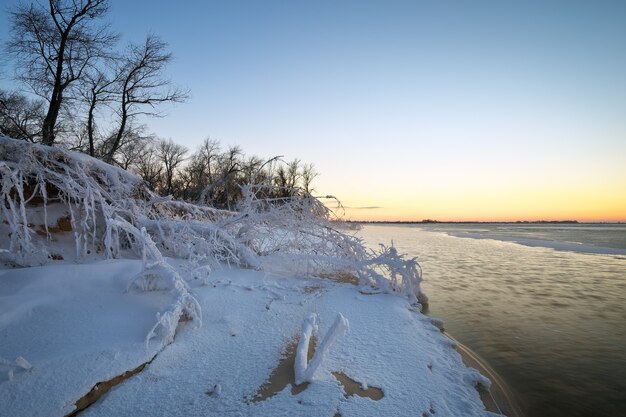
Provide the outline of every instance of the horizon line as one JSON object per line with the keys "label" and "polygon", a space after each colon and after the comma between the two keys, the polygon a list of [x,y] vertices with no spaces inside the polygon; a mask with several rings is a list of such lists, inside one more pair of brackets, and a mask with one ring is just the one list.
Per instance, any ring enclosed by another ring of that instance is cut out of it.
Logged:
{"label": "horizon line", "polygon": [[626,220],[588,220],[583,221],[575,220],[442,220],[444,221],[425,219],[427,220],[361,220],[349,219],[345,222],[360,223],[374,223],[397,224],[478,224],[482,223],[523,224],[626,224]]}

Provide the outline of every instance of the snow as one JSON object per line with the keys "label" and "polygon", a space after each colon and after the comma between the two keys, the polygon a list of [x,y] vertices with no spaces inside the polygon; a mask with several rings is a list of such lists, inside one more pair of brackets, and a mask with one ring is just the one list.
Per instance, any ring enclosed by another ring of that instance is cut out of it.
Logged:
{"label": "snow", "polygon": [[[16,358],[24,371],[13,369],[13,381],[4,373],[0,374],[0,402],[3,410],[1,415],[24,416],[65,415],[73,410],[73,403],[96,383],[122,373],[148,360],[156,353],[155,349],[147,350],[144,341],[147,330],[153,325],[155,315],[169,299],[168,293],[146,293],[124,292],[131,274],[137,273],[141,267],[141,261],[117,260],[81,265],[51,266],[4,270],[0,273],[0,357],[10,360]],[[32,368],[23,367],[28,362]]]}
{"label": "snow", "polygon": [[[0,414],[9,416],[126,415],[167,416],[273,416],[277,415],[376,416],[489,416],[475,387],[490,382],[476,371],[465,366],[451,341],[420,310],[427,297],[420,290],[421,272],[415,259],[406,259],[391,246],[370,253],[358,239],[341,231],[320,202],[307,196],[278,204],[257,199],[254,187],[243,188],[245,198],[238,212],[225,212],[159,197],[142,187],[137,177],[87,156],[0,137],[0,156],[2,213],[0,255]],[[271,382],[274,369],[286,362],[296,382],[277,384],[271,395],[259,395],[260,388]],[[363,388],[374,387],[382,391],[382,399],[351,394],[337,376],[342,373]],[[310,362],[307,358],[310,338],[321,337]],[[287,362],[289,347],[299,342],[293,365]],[[91,405],[82,403],[95,392],[105,393]],[[58,190],[57,198],[46,193],[50,183]],[[71,222],[71,230],[61,231],[61,221]],[[42,198],[43,204],[28,202],[34,195]],[[25,194],[27,180],[36,187]]]}
{"label": "snow", "polygon": [[[7,375],[0,379],[0,396],[5,416],[62,416],[72,411],[74,403],[98,382],[109,379],[157,356],[142,372],[124,382],[81,414],[88,416],[135,415],[216,415],[325,415],[394,416],[436,412],[437,416],[487,416],[473,384],[484,381],[479,374],[465,367],[449,340],[404,298],[394,294],[363,295],[356,286],[319,279],[295,279],[243,269],[227,269],[213,273],[207,286],[199,285],[192,289],[202,308],[203,326],[199,328],[186,324],[179,328],[174,342],[160,351],[146,349],[144,339],[161,305],[171,297],[167,292],[125,292],[126,285],[141,268],[141,261],[113,260],[84,265],[66,265],[4,270],[0,276],[0,341],[0,357],[11,359],[23,356],[32,366],[31,370],[14,371],[13,381]],[[301,331],[301,327],[313,314],[318,317],[320,334],[336,334],[331,328],[339,313],[350,321],[350,331],[336,340],[334,346],[326,351],[307,389],[295,396],[286,388],[275,396],[259,402],[247,402],[276,366],[287,343]],[[360,383],[382,389],[384,396],[380,401],[354,396],[345,398],[341,386],[330,372],[341,371]],[[217,396],[206,393],[217,386]]]}
{"label": "snow", "polygon": [[[144,339],[161,307],[171,296],[167,291],[125,292],[125,287],[142,268],[140,260],[113,260],[81,265],[52,266],[5,270],[0,274],[0,356],[9,360],[23,356],[33,369],[13,370],[13,380],[6,374],[0,378],[0,397],[4,416],[61,416],[72,412],[74,403],[97,383],[109,379],[156,357],[143,371],[122,383],[81,414],[87,416],[140,415],[162,416],[239,415],[271,416],[284,414],[299,415],[387,416],[433,414],[440,416],[488,416],[473,385],[486,382],[477,372],[465,367],[450,341],[403,297],[395,294],[362,295],[357,286],[312,278],[299,279],[235,268],[214,272],[208,279],[208,285],[196,285],[192,290],[202,309],[203,325],[199,329],[187,323],[179,328],[173,343],[160,350],[151,344],[147,350]],[[287,389],[261,402],[247,401],[266,380],[279,361],[285,346],[302,331],[301,327],[313,314],[319,319],[319,334],[337,334],[331,328],[340,314],[350,321],[350,330],[325,351],[307,389],[295,396]],[[345,397],[341,386],[330,372],[340,371],[362,384],[379,388],[385,393],[380,402],[356,396]]]}
{"label": "snow", "polygon": [[542,239],[525,238],[517,236],[511,236],[501,235],[497,237],[485,236],[479,233],[461,232],[448,232],[448,235],[461,238],[484,239],[497,240],[516,243],[522,245],[532,247],[543,247],[553,249],[559,251],[567,251],[580,253],[618,255],[626,255],[626,249],[597,246],[590,244],[585,244],[577,242],[570,242]]}

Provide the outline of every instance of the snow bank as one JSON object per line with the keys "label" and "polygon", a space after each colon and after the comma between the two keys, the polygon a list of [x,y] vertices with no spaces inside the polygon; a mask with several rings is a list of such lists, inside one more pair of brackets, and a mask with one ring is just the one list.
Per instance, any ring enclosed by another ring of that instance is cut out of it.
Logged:
{"label": "snow bank", "polygon": [[[362,294],[356,286],[315,278],[300,279],[235,268],[215,271],[204,286],[199,282],[190,286],[201,307],[204,325],[197,329],[187,326],[177,329],[175,342],[160,350],[156,344],[145,349],[145,332],[169,294],[159,291],[124,291],[128,281],[143,268],[140,260],[112,260],[80,265],[65,265],[3,270],[0,277],[0,357],[12,361],[21,355],[33,366],[30,370],[15,368],[12,381],[6,372],[0,375],[0,401],[3,416],[62,416],[72,412],[75,403],[95,385],[157,357],[139,373],[126,380],[79,414],[85,416],[135,415],[140,416],[309,416],[313,415],[372,416],[488,416],[473,384],[480,381],[476,372],[465,367],[449,340],[404,298],[396,294]],[[289,386],[262,401],[249,401],[278,365],[286,346],[303,331],[303,324],[315,314],[318,334],[338,336],[345,322],[338,314],[350,321],[350,331],[337,338],[329,350],[330,342],[322,342],[315,351],[324,351],[306,389],[295,395]],[[348,396],[333,373],[343,373],[365,387],[378,387],[385,395],[376,401],[366,397]],[[185,265],[171,265],[180,271]]]}

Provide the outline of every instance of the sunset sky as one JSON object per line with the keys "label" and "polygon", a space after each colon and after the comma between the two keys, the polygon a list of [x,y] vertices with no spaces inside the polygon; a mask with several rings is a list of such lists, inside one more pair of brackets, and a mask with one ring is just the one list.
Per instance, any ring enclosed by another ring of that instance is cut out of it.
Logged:
{"label": "sunset sky", "polygon": [[[346,216],[353,219],[405,220],[533,220],[537,219],[626,220],[626,1],[536,0],[520,2],[501,0],[481,1],[197,1],[113,0],[109,19],[124,41],[140,41],[150,31],[168,42],[176,58],[170,69],[171,79],[191,90],[191,100],[172,109],[167,118],[149,121],[151,131],[195,149],[206,136],[219,139],[224,146],[240,145],[246,153],[267,157],[278,155],[314,163],[320,174],[315,183],[318,193],[338,196],[346,208]],[[7,39],[7,11],[16,1],[4,1],[0,15],[0,37]],[[13,88],[12,67],[4,65],[0,87]]]}

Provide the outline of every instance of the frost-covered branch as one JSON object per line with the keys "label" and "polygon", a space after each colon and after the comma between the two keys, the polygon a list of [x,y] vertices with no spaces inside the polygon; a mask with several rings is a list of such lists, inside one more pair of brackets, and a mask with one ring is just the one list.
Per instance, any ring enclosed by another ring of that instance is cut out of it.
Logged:
{"label": "frost-covered branch", "polygon": [[[268,184],[248,185],[241,188],[242,199],[234,212],[157,196],[135,175],[82,154],[0,137],[0,208],[3,219],[2,228],[9,231],[10,239],[0,244],[0,260],[19,266],[38,265],[60,258],[49,252],[57,219],[48,214],[51,207],[62,208],[67,214],[68,230],[75,241],[75,261],[100,253],[110,258],[123,257],[142,258],[143,269],[132,283],[142,290],[172,289],[175,298],[169,309],[158,317],[158,323],[148,336],[148,340],[159,333],[165,342],[172,339],[178,320],[187,317],[200,323],[201,312],[185,280],[165,259],[169,257],[187,260],[191,277],[201,278],[204,283],[210,272],[229,265],[297,276],[329,278],[357,283],[365,290],[400,293],[415,303],[425,304],[427,297],[420,291],[421,271],[416,259],[406,259],[392,247],[381,246],[379,251],[368,250],[360,239],[341,230],[341,224],[321,201],[300,188],[287,189]],[[43,225],[39,219],[43,213]]]}
{"label": "frost-covered branch", "polygon": [[311,338],[318,331],[317,314],[313,313],[304,320],[301,336],[296,351],[296,355],[294,365],[295,381],[296,385],[312,381],[317,370],[333,345],[338,337],[346,334],[349,329],[349,322],[343,315],[338,314],[335,321],[316,350],[311,360],[307,365],[307,360],[309,345]]}

